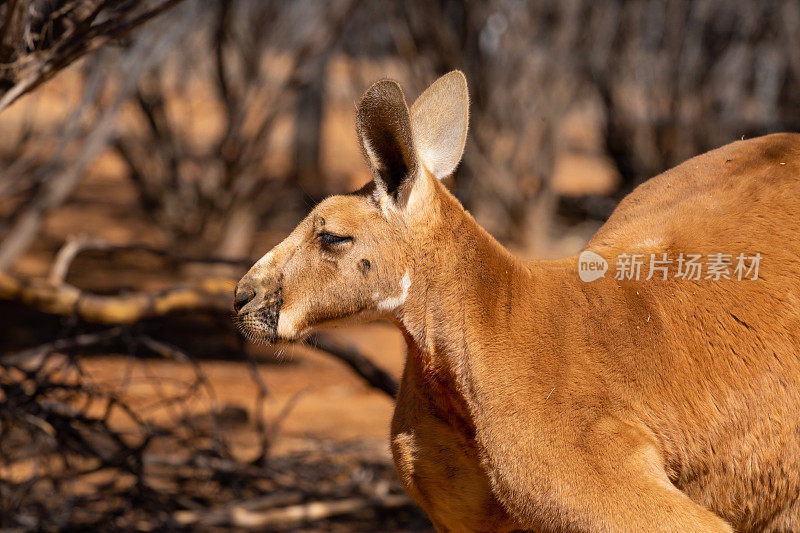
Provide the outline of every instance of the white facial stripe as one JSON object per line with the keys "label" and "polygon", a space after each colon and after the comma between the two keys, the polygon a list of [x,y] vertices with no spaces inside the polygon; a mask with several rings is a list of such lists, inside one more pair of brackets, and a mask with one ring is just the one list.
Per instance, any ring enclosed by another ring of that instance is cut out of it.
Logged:
{"label": "white facial stripe", "polygon": [[408,292],[411,285],[411,280],[408,271],[406,271],[399,284],[401,289],[401,293],[399,296],[387,298],[377,303],[377,307],[379,311],[384,313],[392,311],[396,309],[404,303],[408,295]]}
{"label": "white facial stripe", "polygon": [[274,257],[274,251],[271,251],[266,254],[260,259],[258,260],[254,266],[261,268],[265,268],[271,264]]}

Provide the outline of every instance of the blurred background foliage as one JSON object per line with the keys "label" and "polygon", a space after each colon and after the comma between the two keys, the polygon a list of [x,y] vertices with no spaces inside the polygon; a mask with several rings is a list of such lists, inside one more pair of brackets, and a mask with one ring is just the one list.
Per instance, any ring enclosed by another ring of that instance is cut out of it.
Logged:
{"label": "blurred background foliage", "polygon": [[778,131],[800,131],[800,0],[480,0],[0,0],[0,528],[219,529],[407,531],[430,530],[424,515],[402,494],[387,453],[386,434],[404,354],[401,335],[385,323],[317,335],[311,347],[255,347],[241,339],[229,319],[232,286],[253,260],[278,241],[325,195],[356,190],[369,179],[355,136],[354,103],[373,81],[386,76],[400,81],[410,102],[441,74],[455,68],[465,71],[471,95],[470,132],[463,161],[447,185],[490,233],[526,258],[576,254],[624,195],[641,182],[697,154],[735,140]]}
{"label": "blurred background foliage", "polygon": [[[185,1],[142,30],[87,59],[54,84],[68,85],[73,93],[58,103],[58,115],[33,112],[24,102],[6,112],[0,148],[3,235],[10,238],[19,227],[21,215],[44,194],[59,173],[84,174],[100,161],[114,161],[116,172],[132,182],[142,209],[158,224],[165,245],[228,256],[256,255],[252,241],[257,228],[297,219],[324,195],[351,190],[367,179],[356,148],[352,114],[353,103],[372,80],[386,76],[398,78],[412,99],[440,74],[457,67],[465,71],[471,89],[471,131],[464,161],[451,186],[468,209],[497,237],[520,248],[546,247],[568,227],[605,218],[619,198],[639,183],[693,155],[738,138],[800,128],[800,4],[796,0],[660,2],[656,1],[544,1],[498,0],[479,2],[405,0],[397,2],[367,0],[225,1]],[[19,245],[10,253],[0,252],[0,265],[8,267],[25,249]],[[69,181],[68,190],[80,181],[80,174]],[[88,155],[85,140],[95,140]]]}

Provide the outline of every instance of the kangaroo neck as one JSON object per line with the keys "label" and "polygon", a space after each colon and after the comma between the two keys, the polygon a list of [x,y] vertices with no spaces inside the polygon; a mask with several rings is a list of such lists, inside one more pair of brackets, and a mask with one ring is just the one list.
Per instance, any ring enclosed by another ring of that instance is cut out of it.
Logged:
{"label": "kangaroo neck", "polygon": [[440,184],[437,192],[436,223],[426,231],[419,246],[412,288],[399,320],[399,324],[409,344],[409,357],[417,358],[416,365],[425,374],[470,388],[471,368],[476,364],[485,364],[493,351],[514,340],[520,332],[514,330],[520,327],[519,313],[531,310],[535,294],[535,276],[530,264],[519,261],[480,226],[452,195]]}

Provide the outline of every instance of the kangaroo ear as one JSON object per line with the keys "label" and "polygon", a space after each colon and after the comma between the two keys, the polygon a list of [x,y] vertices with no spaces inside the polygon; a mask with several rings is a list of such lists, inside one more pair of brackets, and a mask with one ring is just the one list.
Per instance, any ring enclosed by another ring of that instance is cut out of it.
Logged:
{"label": "kangaroo ear", "polygon": [[454,171],[462,157],[467,135],[469,115],[469,99],[466,78],[460,70],[454,70],[438,79],[421,94],[411,108],[411,124],[418,155],[423,165],[440,180]]}
{"label": "kangaroo ear", "polygon": [[405,182],[416,175],[417,161],[409,112],[402,89],[394,80],[381,80],[372,85],[364,94],[357,105],[356,124],[360,143],[378,190],[397,198],[398,191]]}

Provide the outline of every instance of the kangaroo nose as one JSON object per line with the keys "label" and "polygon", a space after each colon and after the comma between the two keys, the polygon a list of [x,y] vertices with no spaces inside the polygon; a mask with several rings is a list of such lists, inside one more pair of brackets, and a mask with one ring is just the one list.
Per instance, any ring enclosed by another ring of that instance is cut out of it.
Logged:
{"label": "kangaroo nose", "polygon": [[255,291],[248,289],[241,289],[236,291],[233,304],[234,310],[238,313],[241,308],[243,307],[255,297]]}

